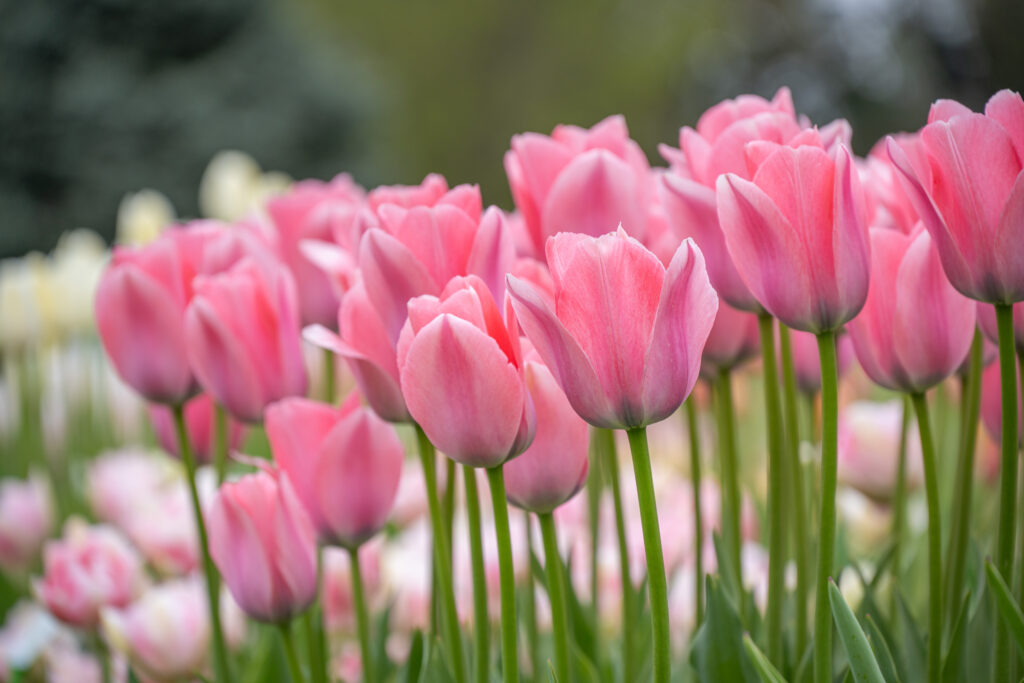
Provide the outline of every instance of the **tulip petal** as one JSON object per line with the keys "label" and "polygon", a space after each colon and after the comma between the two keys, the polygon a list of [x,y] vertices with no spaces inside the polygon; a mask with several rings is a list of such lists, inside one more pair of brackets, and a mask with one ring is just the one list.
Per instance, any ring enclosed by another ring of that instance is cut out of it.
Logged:
{"label": "tulip petal", "polygon": [[867,229],[866,202],[853,160],[846,147],[839,147],[836,153],[834,195],[832,202],[833,217],[832,254],[835,276],[836,301],[834,307],[830,307],[830,326],[838,327],[852,319],[863,307],[867,295],[870,272],[870,261]]}
{"label": "tulip petal", "polygon": [[505,274],[513,269],[516,257],[515,248],[511,231],[507,226],[503,212],[496,207],[491,206],[484,214],[477,231],[466,265],[466,272],[480,277],[487,286],[495,302],[503,301],[505,288]]}
{"label": "tulip petal", "polygon": [[542,207],[541,222],[546,237],[561,232],[574,232],[594,236],[604,235],[621,223],[639,238],[643,237],[645,221],[645,208],[639,200],[641,188],[637,186],[637,178],[630,166],[609,151],[597,149],[579,155],[566,166],[555,181]]}
{"label": "tulip petal", "polygon": [[1003,89],[991,97],[986,106],[985,111],[986,116],[1000,123],[1012,139],[1019,160],[1024,164],[1024,100],[1019,93]]}
{"label": "tulip petal", "polygon": [[253,520],[232,496],[218,494],[206,513],[209,530],[211,555],[237,602],[245,607],[253,616],[270,618],[274,616],[270,563]]}
{"label": "tulip petal", "polygon": [[396,238],[381,229],[370,229],[364,236],[360,244],[359,264],[368,297],[376,309],[392,345],[396,343],[402,327],[407,317],[407,303],[409,299],[422,294],[438,294],[444,283],[437,283],[423,265],[409,249]]}

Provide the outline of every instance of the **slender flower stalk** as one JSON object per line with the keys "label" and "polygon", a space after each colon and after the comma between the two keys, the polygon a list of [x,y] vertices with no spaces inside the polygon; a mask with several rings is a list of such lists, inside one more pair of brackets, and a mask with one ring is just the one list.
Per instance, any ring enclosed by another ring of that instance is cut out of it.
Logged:
{"label": "slender flower stalk", "polygon": [[769,548],[769,580],[765,627],[768,638],[768,656],[771,661],[781,665],[783,656],[782,623],[782,603],[785,596],[783,571],[785,565],[784,504],[790,492],[786,492],[782,422],[774,339],[774,319],[767,313],[759,316],[759,323],[764,375],[764,396],[767,420],[768,444],[768,494]]}
{"label": "slender flower stalk", "polygon": [[508,511],[502,466],[487,469],[492,501],[499,558],[501,611],[502,667],[504,683],[519,683],[517,643],[517,627],[515,597],[515,582]]}
{"label": "slender flower stalk", "polygon": [[228,429],[229,429],[227,413],[221,405],[215,402],[214,409],[215,450],[213,454],[218,486],[225,480],[229,446],[229,442]]}
{"label": "slender flower stalk", "polygon": [[[531,570],[527,576],[527,594],[525,602],[527,629],[527,645],[529,649],[531,666],[531,674],[535,680],[543,675],[543,667],[539,641],[540,643],[534,576]],[[525,539],[529,561],[531,565],[536,557],[532,532],[532,527],[529,515],[525,515]]]}
{"label": "slender flower stalk", "polygon": [[745,614],[745,597],[741,581],[741,542],[740,521],[741,499],[737,456],[735,442],[735,429],[732,397],[731,372],[724,368],[720,373],[714,395],[717,400],[716,412],[719,446],[719,460],[721,472],[722,504],[722,521],[726,546],[729,550],[729,559],[733,566],[733,575],[741,584],[737,586],[741,615]]}
{"label": "slender flower stalk", "polygon": [[[1018,417],[1016,381],[1016,365],[1014,353],[1013,306],[1005,304],[995,304],[997,322],[1001,388],[1002,418],[1000,490],[1000,501],[996,553],[996,564],[1003,577],[1013,576],[1013,561],[1017,504],[1018,436],[1017,431]],[[997,620],[993,681],[1008,680],[1011,654],[1010,650],[1009,635],[1002,620]]]}
{"label": "slender flower stalk", "polygon": [[660,525],[658,520],[651,464],[645,426],[627,430],[634,467],[648,573],[648,582],[653,634],[653,679],[655,683],[667,683],[670,678],[670,638],[667,599],[667,582],[661,540]]}
{"label": "slender flower stalk", "polygon": [[551,605],[556,674],[559,681],[570,681],[568,621],[568,613],[565,592],[565,579],[557,542],[555,523],[551,513],[545,513],[538,516],[544,542],[546,574]]}
{"label": "slender flower stalk", "polygon": [[634,638],[636,617],[634,608],[635,604],[630,567],[628,544],[621,490],[620,471],[614,431],[606,429],[598,429],[596,433],[598,446],[604,456],[605,471],[610,482],[615,519],[619,558],[622,596],[623,669],[624,675],[628,678],[634,670],[635,649]]}
{"label": "slender flower stalk", "polygon": [[690,464],[690,474],[693,490],[694,524],[694,549],[695,577],[694,594],[696,618],[695,623],[699,626],[703,621],[704,608],[702,591],[704,580],[703,573],[703,530],[701,510],[701,472],[699,427],[695,405],[692,396],[684,403],[689,436]]}
{"label": "slender flower stalk", "polygon": [[303,619],[307,639],[311,670],[312,683],[328,683],[326,648],[325,635],[323,625],[323,607],[322,603],[323,587],[322,579],[323,573],[323,551],[319,544],[316,550],[317,556],[317,574],[320,585],[317,592],[318,598],[304,614]]}
{"label": "slender flower stalk", "polygon": [[208,536],[201,503],[196,485],[196,465],[189,441],[185,424],[183,406],[177,403],[172,409],[180,452],[185,465],[193,511],[199,536],[211,623],[211,635],[213,642],[213,661],[216,683],[226,683],[231,681],[231,676],[221,620],[219,593],[219,578],[210,554]]}
{"label": "slender flower stalk", "polygon": [[[899,437],[896,479],[893,501],[892,536],[894,540],[893,555],[890,566],[893,580],[898,582],[901,576],[902,558],[902,547],[906,526],[906,480],[907,470],[908,436],[910,417],[913,407],[905,395],[903,401],[901,423]],[[897,606],[896,602],[897,596],[896,591],[891,591],[890,615],[895,615]]]}
{"label": "slender flower stalk", "polygon": [[939,505],[937,468],[935,449],[926,400],[922,393],[916,393],[911,395],[920,434],[928,514],[929,613],[929,635],[927,649],[927,676],[930,683],[938,683],[941,675],[942,635],[942,580],[941,523]]}
{"label": "slender flower stalk", "polygon": [[333,405],[336,400],[336,383],[335,354],[332,349],[323,349],[323,369],[324,387],[323,389],[325,402]]}
{"label": "slender flower stalk", "polygon": [[455,508],[456,476],[457,478],[456,465],[454,460],[447,457],[445,461],[446,471],[446,487],[442,501],[442,508],[446,533],[449,543],[448,545],[449,557],[448,561],[451,566],[453,560],[451,555],[454,551],[453,536]]}
{"label": "slender flower stalk", "polygon": [[[465,683],[466,676],[459,623],[454,599],[449,540],[445,532],[440,503],[437,492],[435,453],[434,446],[420,427],[416,424],[416,431],[420,457],[426,485],[429,512],[432,526],[434,557],[434,574],[433,587],[438,593],[437,599],[432,601],[432,605],[440,604],[442,633],[444,645],[448,653],[456,683]],[[449,481],[448,485],[452,486],[455,482]]]}
{"label": "slender flower stalk", "polygon": [[476,683],[486,683],[489,675],[489,620],[482,540],[480,504],[475,469],[463,466],[462,470],[464,477],[473,586],[474,634],[473,678]]}
{"label": "slender flower stalk", "polygon": [[[960,435],[950,536],[945,563],[945,614],[953,615],[958,613],[963,592],[967,550],[969,539],[972,502],[974,461],[980,403],[982,356],[982,339],[980,331],[976,330],[970,352],[968,373],[962,384]],[[951,620],[947,619],[947,628],[952,630]]]}
{"label": "slender flower stalk", "polygon": [[298,660],[290,621],[279,623],[278,627],[283,643],[290,676],[293,683],[304,683],[305,679]]}
{"label": "slender flower stalk", "polygon": [[797,658],[802,657],[807,641],[807,604],[810,576],[810,545],[807,541],[807,508],[802,464],[800,458],[800,435],[796,383],[789,327],[780,324],[780,350],[783,372],[783,389],[788,470],[792,503],[793,539],[792,547],[797,573],[794,601],[796,613],[795,651]]}
{"label": "slender flower stalk", "polygon": [[822,377],[822,418],[821,473],[818,560],[814,636],[814,683],[829,683],[832,678],[832,618],[828,594],[828,583],[833,573],[836,520],[835,496],[837,479],[838,411],[838,380],[835,333],[829,330],[818,335],[819,353]]}
{"label": "slender flower stalk", "polygon": [[[590,560],[591,598],[590,602],[592,626],[595,638],[599,638],[599,611],[598,550],[600,535],[600,509],[603,490],[602,461],[603,450],[599,439],[595,438],[597,434],[597,428],[591,427],[590,463],[586,485],[587,505],[590,536]],[[595,651],[601,652],[599,645]]]}
{"label": "slender flower stalk", "polygon": [[350,557],[352,589],[359,636],[363,678],[368,683],[373,683],[375,679],[374,664],[371,646],[370,620],[366,603],[364,587],[359,559],[358,546],[348,548]]}

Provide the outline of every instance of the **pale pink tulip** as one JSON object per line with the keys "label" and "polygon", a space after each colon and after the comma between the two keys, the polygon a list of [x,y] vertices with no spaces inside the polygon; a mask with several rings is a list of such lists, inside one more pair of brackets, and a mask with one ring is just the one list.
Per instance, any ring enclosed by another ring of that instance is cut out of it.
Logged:
{"label": "pale pink tulip", "polygon": [[885,228],[872,228],[871,233],[871,280],[866,304],[860,314],[847,325],[859,363],[874,382],[892,390],[920,394],[953,374],[968,354],[975,329],[975,303],[956,291],[945,276],[936,250],[928,233],[921,228],[909,235]]}
{"label": "pale pink tulip", "polygon": [[[821,389],[820,355],[815,334],[790,329],[790,335],[795,379],[798,390],[809,395],[816,395]],[[841,332],[836,336],[837,364],[837,373],[840,378],[846,373],[854,359],[853,347],[848,334]]]}
{"label": "pale pink tulip", "polygon": [[41,547],[53,527],[54,517],[52,497],[47,479],[37,473],[32,473],[24,480],[14,478],[0,479],[0,566],[7,570],[22,571],[28,568],[37,557]]}
{"label": "pale pink tulip", "polygon": [[[902,421],[903,402],[898,400],[884,403],[865,401],[851,403],[844,407],[839,416],[838,431],[838,480],[877,500],[889,500],[892,496],[896,485],[900,436]],[[915,428],[912,423],[906,437],[907,459],[907,487],[912,489],[920,486],[923,481],[923,469],[921,457],[920,440],[916,437]]]}
{"label": "pale pink tulip", "polygon": [[513,306],[523,328],[566,394],[576,412],[592,425],[611,428],[631,428],[657,422],[671,415],[688,396],[698,377],[702,351],[716,315],[719,300],[709,283],[702,254],[690,239],[679,246],[667,270],[655,255],[621,230],[597,238],[571,233],[558,234],[547,242],[547,259],[554,281],[556,295],[553,309],[538,288],[511,275],[508,282]]}
{"label": "pale pink tulip", "polygon": [[[207,463],[212,460],[216,446],[214,424],[215,405],[213,399],[206,393],[188,400],[184,405],[184,417],[189,444],[196,461],[200,463]],[[163,449],[170,454],[180,457],[179,445],[171,409],[160,405],[149,405],[148,410],[151,424],[158,441]],[[229,450],[234,450],[241,442],[245,433],[245,426],[234,419],[227,417],[228,430],[227,441]]]}
{"label": "pale pink tulip", "polygon": [[466,213],[473,221],[480,221],[482,205],[478,186],[465,184],[450,189],[444,177],[439,174],[428,174],[419,185],[402,186],[404,185],[380,186],[370,192],[368,199],[371,210],[376,212],[383,206],[389,204],[408,209],[416,207],[434,207],[440,205],[454,206]]}
{"label": "pale pink tulip", "polygon": [[[332,631],[342,631],[353,632],[356,627],[356,618],[352,588],[350,553],[337,548],[328,548],[324,550],[322,568],[323,595],[322,599],[324,614],[325,626]],[[381,557],[382,543],[372,541],[360,546],[358,553],[366,598],[371,608],[380,603],[385,596],[385,587],[382,574]]]}
{"label": "pale pink tulip", "polygon": [[271,405],[266,412],[266,429],[275,461],[288,476],[299,499],[305,507],[321,541],[353,548],[358,546],[382,529],[390,514],[398,490],[405,450],[393,427],[359,404],[359,395],[354,393],[341,408],[302,398],[291,398]]}
{"label": "pale pink tulip", "polygon": [[[990,438],[997,443],[1001,443],[1002,437],[1002,405],[999,363],[992,363],[982,372],[981,401],[981,412],[982,422]],[[1018,440],[1024,444],[1024,404],[1018,400]],[[1017,382],[1021,382],[1021,378],[1019,368]]]}
{"label": "pale pink tulip", "polygon": [[245,476],[237,481],[224,484],[206,511],[212,557],[239,607],[252,618],[266,622],[283,622],[306,609],[314,601],[317,590],[317,567],[315,530],[286,476],[280,472],[269,470]]}
{"label": "pale pink tulip", "polygon": [[[998,335],[995,311],[994,305],[978,302],[977,307],[977,314],[978,324],[985,337],[994,344],[998,344]],[[1013,305],[1013,323],[1015,346],[1018,354],[1024,354],[1024,301]],[[996,351],[991,345],[986,345],[987,350]]]}
{"label": "pale pink tulip", "polygon": [[757,316],[734,308],[720,300],[715,319],[703,350],[701,365],[701,375],[711,380],[722,370],[731,369],[757,356],[760,351],[760,340]]}

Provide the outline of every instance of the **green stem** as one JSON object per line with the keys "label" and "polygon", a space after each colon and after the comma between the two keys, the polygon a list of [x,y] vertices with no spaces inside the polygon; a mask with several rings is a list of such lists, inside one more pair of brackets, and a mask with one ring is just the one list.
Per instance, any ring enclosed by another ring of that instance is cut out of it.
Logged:
{"label": "green stem", "polygon": [[745,592],[742,585],[741,560],[741,533],[740,529],[741,509],[741,497],[739,481],[739,470],[735,442],[734,406],[732,398],[731,371],[727,369],[721,369],[714,396],[717,400],[716,412],[721,480],[722,525],[725,544],[728,549],[733,569],[732,573],[738,583],[736,587],[740,608],[741,620],[745,619]]}
{"label": "green stem", "polygon": [[[537,681],[542,680],[543,670],[538,623],[534,576],[533,571],[527,572],[525,610],[526,608],[527,645],[529,649],[532,680]],[[525,541],[527,549],[528,562],[532,565],[536,557],[534,547],[530,516],[525,515]]]}
{"label": "green stem", "polygon": [[929,636],[927,640],[927,675],[930,683],[938,683],[941,676],[942,632],[942,580],[941,526],[935,449],[926,400],[922,393],[916,393],[911,395],[920,434],[928,515],[929,612]]}
{"label": "green stem", "polygon": [[[112,683],[111,653],[103,638],[99,633],[95,633],[92,638],[96,652],[96,657],[99,662],[101,669],[101,679],[102,683]],[[12,670],[7,673],[19,673]],[[17,675],[13,678],[17,681]]]}
{"label": "green stem", "polygon": [[178,404],[172,407],[180,454],[185,465],[193,512],[199,537],[211,623],[211,635],[213,642],[213,661],[216,683],[224,683],[231,680],[231,676],[221,622],[219,594],[219,577],[210,554],[208,537],[203,512],[196,485],[196,464],[187,435],[182,404]]}
{"label": "green stem", "polygon": [[[488,600],[482,541],[480,504],[475,469],[462,466],[465,487],[472,571],[474,620],[474,680],[478,683],[486,683],[489,675],[489,627]],[[455,489],[453,480],[450,488]]]}
{"label": "green stem", "polygon": [[[996,564],[1003,577],[1013,577],[1013,558],[1015,534],[1018,460],[1017,456],[1018,442],[1018,415],[1014,350],[1013,307],[1007,304],[995,304],[997,322],[1001,388],[1002,425],[1001,446],[1000,500],[996,558]],[[997,620],[993,676],[994,681],[1008,681],[1011,652],[1008,632],[1002,620]]]}
{"label": "green stem", "polygon": [[500,466],[487,470],[494,514],[495,529],[499,558],[501,608],[502,666],[504,683],[519,683],[517,645],[517,627],[515,597],[515,581],[507,503],[503,470]]}
{"label": "green stem", "polygon": [[306,632],[309,658],[313,683],[327,683],[328,679],[326,656],[326,647],[323,620],[322,597],[323,593],[322,582],[322,561],[323,551],[319,545],[316,551],[317,559],[318,593],[317,598],[303,616],[304,627]]}
{"label": "green stem", "polygon": [[551,603],[556,675],[558,681],[570,681],[569,655],[568,617],[563,570],[558,548],[555,524],[551,512],[538,515],[544,543],[545,557],[545,565],[549,595]]}
{"label": "green stem", "polygon": [[614,431],[600,428],[595,435],[599,439],[605,458],[606,471],[611,488],[617,538],[622,591],[623,649],[623,674],[625,679],[630,679],[635,665],[635,611],[634,588],[632,584],[626,526],[622,499],[619,463]]}
{"label": "green stem", "polygon": [[[439,592],[438,600],[432,604],[440,603],[441,618],[444,642],[452,672],[457,683],[466,683],[465,661],[462,650],[462,641],[454,598],[449,539],[445,532],[440,503],[437,492],[435,448],[418,424],[415,426],[421,462],[425,480],[433,538],[434,560],[434,589]],[[448,487],[454,486],[454,480],[449,480]]]}
{"label": "green stem", "polygon": [[[901,577],[902,559],[901,551],[906,529],[906,466],[910,417],[913,408],[906,396],[902,398],[901,425],[899,435],[896,480],[893,501],[892,534],[894,541],[893,555],[890,566],[893,581],[898,585]],[[896,614],[897,604],[897,590],[892,590],[890,594],[891,601],[890,610],[891,616]]]}
{"label": "green stem", "polygon": [[[943,612],[948,615],[958,614],[963,592],[967,550],[969,539],[972,502],[974,461],[980,402],[980,379],[983,344],[980,332],[976,328],[971,348],[968,373],[962,384],[960,436],[949,544],[945,562],[946,571],[944,592],[946,600]],[[947,627],[952,628],[952,619],[947,619]]]}
{"label": "green stem", "polygon": [[759,318],[759,326],[764,377],[763,387],[767,421],[768,451],[768,473],[769,569],[766,621],[769,660],[778,665],[782,664],[783,633],[782,628],[782,604],[785,596],[784,579],[785,556],[784,515],[784,506],[788,496],[784,475],[785,467],[781,409],[779,401],[779,392],[774,335],[774,317],[763,313]]}
{"label": "green stem", "polygon": [[294,683],[302,683],[305,679],[302,672],[297,656],[290,622],[285,622],[278,624],[278,627],[283,643],[290,676]]}
{"label": "green stem", "polygon": [[[590,574],[591,584],[590,615],[596,644],[598,643],[600,634],[599,621],[599,599],[598,553],[600,537],[600,506],[603,489],[602,464],[602,453],[599,442],[600,436],[598,428],[591,427],[590,453],[590,465],[586,485],[590,539]],[[596,645],[596,651],[600,652],[600,646]]]}
{"label": "green stem", "polygon": [[836,520],[835,498],[837,474],[838,381],[835,334],[832,330],[818,334],[818,342],[822,380],[822,426],[819,534],[816,601],[814,628],[814,683],[830,683],[832,679],[832,619],[828,593],[828,582],[833,573]]}
{"label": "green stem", "polygon": [[[1018,598],[1018,601],[1024,600],[1024,525],[1018,525],[1018,548],[1019,554],[1016,563],[1015,587]],[[1024,376],[1024,349],[1019,349],[1017,356],[1021,376]],[[1018,519],[1024,518],[1024,498],[1018,497]],[[1018,487],[1024,487],[1024,472],[1018,471]],[[1024,406],[1024,379],[1019,384],[1021,394],[1020,399]],[[1021,662],[1020,657],[1017,662]]]}
{"label": "green stem", "polygon": [[324,398],[325,402],[334,405],[336,398],[336,383],[335,360],[334,352],[328,349],[324,349],[323,357],[324,361]]}
{"label": "green stem", "polygon": [[449,541],[448,547],[449,555],[449,566],[453,562],[451,554],[454,550],[453,535],[455,508],[455,495],[457,487],[456,478],[457,478],[456,465],[455,461],[445,457],[446,475],[446,486],[442,503],[446,536]]}
{"label": "green stem", "polygon": [[229,445],[228,430],[228,417],[226,412],[222,406],[218,403],[214,403],[214,408],[215,450],[213,456],[218,486],[224,482],[226,471],[228,456]]}
{"label": "green stem", "polygon": [[807,643],[807,611],[810,576],[810,547],[807,529],[807,508],[802,464],[800,458],[800,438],[797,391],[789,328],[780,323],[780,347],[783,369],[783,390],[786,425],[787,462],[789,471],[793,514],[793,541],[792,545],[797,574],[794,600],[796,615],[795,653],[798,660],[802,655]]}
{"label": "green stem", "polygon": [[652,646],[654,683],[667,683],[670,678],[670,638],[667,601],[667,583],[653,481],[653,477],[645,426],[627,430],[634,468],[646,557],[653,636]]}
{"label": "green stem", "polygon": [[703,532],[701,500],[701,474],[699,426],[694,401],[692,395],[684,403],[686,414],[689,437],[690,465],[690,474],[693,490],[694,512],[694,546],[695,576],[694,595],[696,610],[696,625],[699,626],[703,621],[704,610],[702,589],[704,580],[702,555],[703,551]]}
{"label": "green stem", "polygon": [[373,683],[375,679],[371,644],[370,621],[365,598],[364,586],[359,559],[358,546],[349,548],[352,587],[362,662],[363,680],[367,683]]}

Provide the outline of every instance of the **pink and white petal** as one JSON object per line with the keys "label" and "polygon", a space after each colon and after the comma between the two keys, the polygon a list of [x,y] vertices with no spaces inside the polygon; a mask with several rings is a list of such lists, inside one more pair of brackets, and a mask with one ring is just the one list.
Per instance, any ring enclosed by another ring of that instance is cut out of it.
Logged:
{"label": "pink and white petal", "polygon": [[360,244],[359,263],[368,298],[373,303],[393,346],[407,317],[407,303],[410,298],[423,294],[438,294],[441,287],[411,251],[397,239],[381,229],[371,229],[364,236]]}
{"label": "pink and white petal", "polygon": [[862,309],[867,295],[870,275],[870,251],[868,241],[868,225],[866,201],[856,168],[847,147],[837,148],[834,180],[832,249],[837,300],[832,323],[837,328],[851,319]]}
{"label": "pink and white petal", "polygon": [[1019,93],[1004,89],[992,96],[986,105],[985,114],[1001,124],[1011,138],[1019,159],[1024,163],[1024,100]]}
{"label": "pink and white petal", "polygon": [[642,191],[637,178],[630,166],[610,152],[598,149],[586,152],[573,159],[558,176],[542,206],[541,219],[543,234],[549,236],[562,232],[575,232],[597,237],[613,230],[621,224],[641,240],[644,234],[646,208],[641,201]]}
{"label": "pink and white petal", "polygon": [[236,601],[248,612],[255,617],[274,618],[272,579],[269,559],[256,526],[245,511],[228,495],[217,495],[205,513],[209,530],[211,555]]}
{"label": "pink and white petal", "polygon": [[1022,245],[1024,245],[1024,170],[1018,177],[1001,214],[995,240],[994,260],[999,284],[1003,290],[1002,294],[1004,303],[1024,301],[1024,260],[1021,256]]}
{"label": "pink and white petal", "polygon": [[969,108],[954,100],[948,99],[939,99],[932,104],[929,111],[928,120],[929,124],[939,121],[949,121],[956,116],[969,115],[973,113]]}
{"label": "pink and white petal", "polygon": [[505,286],[505,274],[513,269],[516,258],[515,244],[511,229],[507,226],[504,214],[499,208],[492,206],[485,211],[476,233],[466,266],[466,274],[475,274],[485,282],[495,301],[503,301]]}

